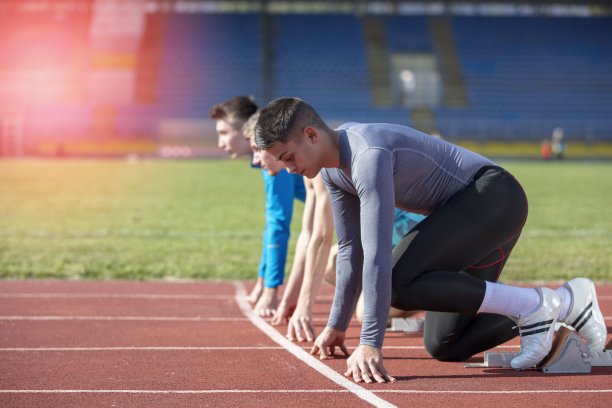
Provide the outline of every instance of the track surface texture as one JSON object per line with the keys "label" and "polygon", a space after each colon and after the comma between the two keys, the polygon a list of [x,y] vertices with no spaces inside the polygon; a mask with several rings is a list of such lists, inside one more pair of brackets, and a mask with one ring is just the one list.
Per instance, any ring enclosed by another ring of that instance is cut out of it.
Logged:
{"label": "track surface texture", "polygon": [[[286,325],[272,329],[268,321],[251,314],[243,297],[251,285],[240,282],[138,282],[0,281],[0,407],[112,407],[318,407],[415,406],[422,407],[561,406],[606,407],[612,397],[612,367],[593,367],[591,374],[547,374],[534,370],[521,372],[498,368],[464,368],[463,364],[438,362],[429,356],[423,346],[422,333],[387,333],[384,347],[385,367],[398,381],[392,384],[357,384],[343,376],[346,366],[346,357],[323,361],[308,355],[312,343],[291,343],[285,339]],[[331,286],[323,285],[313,315],[318,333],[325,325],[333,293]],[[612,324],[612,285],[597,285],[599,302],[610,333]],[[352,351],[359,343],[359,326],[354,319],[347,333],[347,347]],[[495,350],[518,351],[519,339],[514,339]],[[473,357],[469,362],[481,362],[483,355]]]}

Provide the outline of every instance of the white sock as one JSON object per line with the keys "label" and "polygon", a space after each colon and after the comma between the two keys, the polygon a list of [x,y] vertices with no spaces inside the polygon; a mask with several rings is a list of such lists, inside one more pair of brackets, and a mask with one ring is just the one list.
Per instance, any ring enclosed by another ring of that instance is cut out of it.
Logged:
{"label": "white sock", "polygon": [[554,291],[562,298],[562,308],[559,317],[559,321],[564,321],[567,317],[569,313],[570,308],[573,299],[571,291],[565,286],[562,286]]}
{"label": "white sock", "polygon": [[486,281],[486,292],[482,303],[477,313],[492,313],[510,316],[524,316],[529,314],[537,309],[541,302],[540,294],[535,289],[515,287]]}

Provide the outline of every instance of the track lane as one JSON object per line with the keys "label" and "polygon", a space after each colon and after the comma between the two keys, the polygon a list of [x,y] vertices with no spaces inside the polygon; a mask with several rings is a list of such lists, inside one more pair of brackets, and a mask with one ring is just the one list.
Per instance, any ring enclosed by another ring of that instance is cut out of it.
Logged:
{"label": "track lane", "polygon": [[[68,307],[58,305],[67,299],[91,304],[82,307],[92,311],[119,313],[155,317],[155,312],[166,311],[164,317],[242,318],[234,321],[78,320],[0,320],[0,387],[6,391],[9,378],[25,380],[34,371],[47,372],[22,393],[0,393],[0,405],[52,406],[83,405],[166,406],[180,404],[185,406],[232,405],[261,407],[278,405],[291,406],[338,406],[348,399],[356,406],[369,405],[301,364],[271,341],[244,318],[234,302],[226,303],[235,291],[233,284],[203,283],[158,283],[141,285],[133,282],[0,282],[0,315],[6,315],[4,301],[22,302],[20,314],[34,316],[27,308],[44,299],[46,316],[61,310],[74,314]],[[481,406],[495,404],[565,405],[575,403],[582,407],[599,406],[611,397],[612,368],[593,368],[593,373],[580,375],[544,374],[536,371],[520,372],[497,369],[464,369],[461,363],[441,363],[430,358],[422,347],[422,334],[390,333],[385,338],[385,366],[400,382],[393,384],[363,386],[379,397],[395,405],[438,406],[450,403],[454,406]],[[82,386],[76,389],[80,393],[67,393],[69,386],[50,394],[50,389],[34,386],[44,384],[61,372],[66,382],[99,385],[89,392]],[[315,305],[315,326],[320,333],[331,302],[331,288],[323,285],[321,300]],[[235,379],[231,384],[242,382],[243,386],[234,388],[218,386],[212,376],[205,376],[196,362],[205,360],[227,369],[211,369],[211,374]],[[21,346],[26,347],[154,347],[148,350],[2,350]],[[607,317],[612,316],[612,285],[598,285],[600,306]],[[113,372],[126,378],[119,383],[144,386],[148,384],[146,389],[111,388],[104,393],[103,385],[112,384]],[[350,350],[358,344],[359,328],[354,321],[347,334],[347,344]],[[282,373],[275,382],[262,377],[262,367],[273,367]],[[346,360],[328,360],[324,364],[340,374],[344,372]],[[499,348],[515,351],[519,343],[517,338]],[[174,367],[181,384],[180,390],[168,375]],[[27,366],[21,371],[9,371],[23,362]],[[275,329],[283,336],[286,331],[286,325]],[[293,377],[291,365],[302,375]],[[257,344],[263,349],[242,349]],[[300,343],[299,348],[309,348],[310,343]],[[88,379],[83,379],[84,372],[91,372]],[[245,362],[253,357],[258,363]],[[195,383],[199,388],[185,387]],[[203,347],[193,351],[188,347]]]}

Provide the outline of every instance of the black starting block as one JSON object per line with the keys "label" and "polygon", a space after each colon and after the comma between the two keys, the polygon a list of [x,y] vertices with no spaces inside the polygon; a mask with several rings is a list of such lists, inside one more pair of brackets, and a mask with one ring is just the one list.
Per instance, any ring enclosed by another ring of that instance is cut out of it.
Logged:
{"label": "black starting block", "polygon": [[[544,360],[539,364],[537,368],[546,373],[590,373],[592,367],[599,367],[603,366],[608,367],[612,366],[612,350],[610,350],[610,343],[606,346],[606,350],[602,351],[589,352],[588,348],[583,339],[578,336],[575,332],[563,326],[559,329],[556,335],[550,352]],[[509,368],[511,368],[510,361],[520,352],[507,352],[485,352],[483,363],[469,364],[464,364],[464,367]]]}

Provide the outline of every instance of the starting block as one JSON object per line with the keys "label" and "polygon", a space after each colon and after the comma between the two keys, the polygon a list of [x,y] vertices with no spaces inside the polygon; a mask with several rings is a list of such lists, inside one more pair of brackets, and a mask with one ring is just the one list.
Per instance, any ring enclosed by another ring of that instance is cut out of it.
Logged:
{"label": "starting block", "polygon": [[513,358],[519,354],[519,352],[511,352],[504,351],[500,352],[485,352],[484,357],[484,363],[468,363],[464,364],[464,367],[469,368],[511,368],[510,362]]}
{"label": "starting block", "polygon": [[424,332],[424,318],[391,318],[391,326],[386,329],[387,332]]}
{"label": "starting block", "polygon": [[[547,357],[536,367],[546,373],[590,373],[592,367],[612,366],[612,350],[609,350],[610,343],[606,346],[606,350],[602,351],[589,352],[586,343],[573,331],[565,327],[560,327],[558,332],[555,338],[550,352]],[[507,352],[485,352],[483,363],[469,364],[464,364],[464,367],[473,368],[511,368],[510,361],[520,352]]]}
{"label": "starting block", "polygon": [[576,333],[564,328],[560,328],[556,335],[550,352],[539,364],[537,368],[541,369],[544,373],[591,373],[591,366],[588,360],[589,356],[589,351],[586,344]]}

